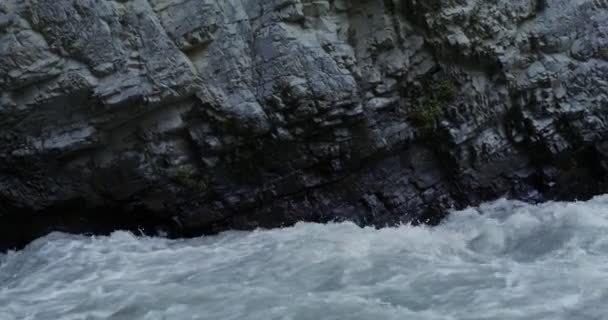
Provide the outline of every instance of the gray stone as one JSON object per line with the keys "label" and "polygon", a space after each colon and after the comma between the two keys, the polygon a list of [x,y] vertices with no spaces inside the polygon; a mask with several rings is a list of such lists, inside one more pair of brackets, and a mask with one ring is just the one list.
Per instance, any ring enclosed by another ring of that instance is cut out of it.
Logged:
{"label": "gray stone", "polygon": [[438,224],[448,208],[467,206],[506,195],[525,200],[582,198],[608,191],[607,139],[608,135],[608,10],[600,1],[539,0],[333,1],[301,0],[5,0],[0,3],[0,234],[9,234],[6,225],[19,225],[19,238],[0,237],[0,247],[31,239],[51,230],[100,231],[98,225],[160,228],[175,237],[235,228],[278,227],[304,220],[323,222],[341,218],[381,226],[404,222]]}

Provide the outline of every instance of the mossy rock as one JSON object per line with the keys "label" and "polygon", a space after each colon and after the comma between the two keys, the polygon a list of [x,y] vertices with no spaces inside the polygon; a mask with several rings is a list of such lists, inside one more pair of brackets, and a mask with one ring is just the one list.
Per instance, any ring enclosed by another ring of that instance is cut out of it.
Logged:
{"label": "mossy rock", "polygon": [[207,190],[207,186],[205,182],[201,178],[197,176],[193,168],[188,166],[179,168],[175,173],[174,179],[177,183],[185,187],[196,190],[202,192]]}
{"label": "mossy rock", "polygon": [[418,106],[416,106],[410,116],[414,122],[414,124],[423,129],[432,129],[435,125],[436,121],[442,113],[454,100],[457,94],[457,88],[454,82],[448,80],[434,81],[426,87],[426,94],[420,101]]}

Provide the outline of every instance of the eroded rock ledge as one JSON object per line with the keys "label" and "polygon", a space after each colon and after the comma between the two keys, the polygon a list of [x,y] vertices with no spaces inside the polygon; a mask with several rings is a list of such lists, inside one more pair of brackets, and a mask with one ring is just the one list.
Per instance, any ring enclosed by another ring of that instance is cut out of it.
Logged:
{"label": "eroded rock ledge", "polygon": [[558,0],[368,0],[5,0],[0,5],[0,248],[20,245],[51,230],[105,232],[118,227],[179,236],[236,228],[275,227],[301,221],[325,221],[345,219],[381,226],[402,222],[438,223],[450,207],[461,207],[504,196],[527,200],[583,198],[608,191],[608,1]]}

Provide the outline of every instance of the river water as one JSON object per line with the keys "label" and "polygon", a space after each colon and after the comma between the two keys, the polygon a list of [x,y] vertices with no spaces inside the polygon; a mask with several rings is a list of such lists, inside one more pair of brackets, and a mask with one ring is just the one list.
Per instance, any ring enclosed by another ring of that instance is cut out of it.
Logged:
{"label": "river water", "polygon": [[175,320],[195,319],[318,320],[330,319],[401,320],[451,319],[464,320],[538,319],[565,320],[608,319],[608,195],[584,202],[532,205],[504,200],[453,213],[442,225],[433,228],[404,226],[386,229],[361,228],[349,223],[323,225],[302,223],[290,228],[250,232],[227,232],[217,236],[185,240],[139,237],[126,232],[116,232],[107,237],[87,237],[55,233],[36,241],[23,250],[0,255],[0,320],[158,319]]}

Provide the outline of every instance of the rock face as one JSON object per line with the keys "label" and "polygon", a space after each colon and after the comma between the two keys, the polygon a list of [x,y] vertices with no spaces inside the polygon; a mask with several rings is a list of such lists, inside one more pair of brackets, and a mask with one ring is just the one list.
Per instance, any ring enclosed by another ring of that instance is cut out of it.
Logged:
{"label": "rock face", "polygon": [[449,207],[460,207],[503,196],[529,200],[585,197],[608,190],[608,0],[330,0],[5,0],[0,3],[0,221],[1,247],[21,244],[50,230],[101,232],[119,227],[161,230],[177,237],[234,228],[275,227],[301,221],[349,220],[381,226],[400,222],[437,223]]}

